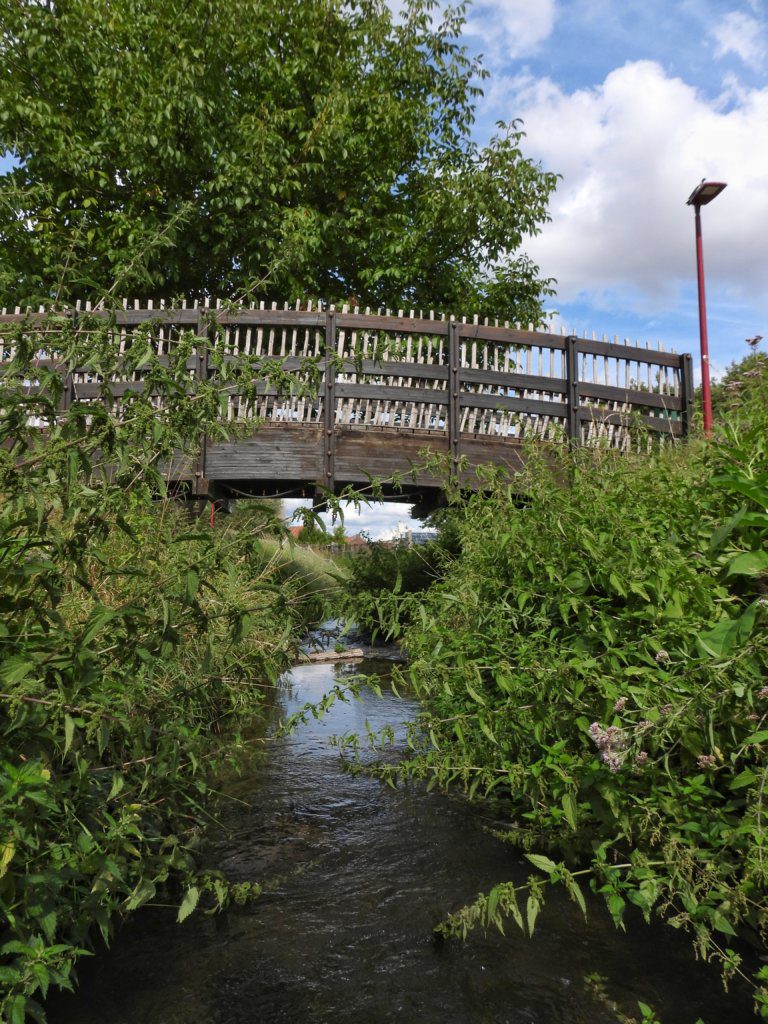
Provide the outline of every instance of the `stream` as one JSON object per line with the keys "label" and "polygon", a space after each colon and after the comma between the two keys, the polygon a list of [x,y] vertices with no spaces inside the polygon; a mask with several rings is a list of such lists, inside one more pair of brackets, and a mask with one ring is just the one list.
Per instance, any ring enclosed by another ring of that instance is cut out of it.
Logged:
{"label": "stream", "polygon": [[[600,901],[590,900],[588,921],[561,891],[549,893],[533,939],[525,938],[511,921],[506,935],[473,933],[466,942],[435,942],[432,928],[446,915],[502,879],[523,881],[534,870],[512,849],[486,831],[495,824],[487,807],[411,784],[391,789],[370,778],[344,772],[330,735],[389,724],[398,729],[415,710],[415,702],[386,691],[382,698],[366,690],[361,699],[336,704],[321,721],[312,721],[278,743],[225,787],[232,798],[220,811],[225,829],[211,839],[210,860],[232,880],[269,883],[261,898],[216,916],[195,913],[182,925],[175,924],[175,910],[145,909],[120,931],[110,950],[82,963],[78,993],[53,997],[48,1004],[49,1024],[325,1024],[409,1022],[440,1024],[615,1024],[622,1019],[610,1003],[639,1020],[638,999],[652,1005],[663,1024],[746,1024],[755,1020],[747,996],[724,993],[716,970],[695,961],[688,938],[665,926],[633,921],[628,936],[615,929]],[[313,664],[296,667],[282,680],[280,700],[284,714],[316,699],[351,672],[386,672],[389,663],[371,657],[352,665]],[[603,998],[584,986],[586,975],[605,975]]]}

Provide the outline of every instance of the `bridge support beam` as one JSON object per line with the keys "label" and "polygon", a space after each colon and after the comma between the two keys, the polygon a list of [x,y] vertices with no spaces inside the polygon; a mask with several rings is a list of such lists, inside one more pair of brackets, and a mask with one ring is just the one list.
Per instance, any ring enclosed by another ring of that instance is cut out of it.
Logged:
{"label": "bridge support beam", "polygon": [[453,479],[458,479],[461,454],[461,409],[460,394],[461,384],[460,377],[461,363],[460,340],[460,324],[452,319],[449,325],[449,351],[448,410],[447,414],[448,426],[451,475]]}
{"label": "bridge support beam", "polygon": [[335,485],[335,459],[336,437],[335,419],[336,405],[335,383],[336,373],[336,309],[329,309],[326,313],[325,346],[323,393],[323,478],[320,482],[323,487],[332,492]]}
{"label": "bridge support beam", "polygon": [[565,349],[564,353],[565,365],[567,415],[566,424],[568,439],[571,445],[578,446],[581,442],[580,401],[578,371],[578,354],[577,347],[579,339],[575,336],[567,336],[565,340]]}

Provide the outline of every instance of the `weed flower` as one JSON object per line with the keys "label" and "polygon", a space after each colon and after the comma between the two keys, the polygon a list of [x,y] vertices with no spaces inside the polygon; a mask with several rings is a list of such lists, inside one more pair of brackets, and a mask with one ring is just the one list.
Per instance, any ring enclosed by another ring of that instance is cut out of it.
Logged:
{"label": "weed flower", "polygon": [[612,773],[618,771],[623,761],[628,743],[627,738],[623,730],[616,726],[611,726],[604,730],[596,721],[589,726],[589,734],[600,753],[601,759],[607,766]]}
{"label": "weed flower", "polygon": [[762,699],[768,699],[768,685],[761,688],[757,696]]}
{"label": "weed flower", "polygon": [[712,755],[700,755],[697,759],[697,764],[700,769],[709,769],[714,767],[716,763],[716,758]]}
{"label": "weed flower", "polygon": [[643,730],[652,728],[654,723],[649,720],[642,720],[638,722],[638,728]]}
{"label": "weed flower", "polygon": [[660,710],[660,714],[664,716],[670,714],[673,709],[673,704],[668,703],[663,705]]}
{"label": "weed flower", "polygon": [[618,713],[622,712],[626,705],[627,701],[627,697],[624,696],[617,699],[614,705],[614,711]]}
{"label": "weed flower", "polygon": [[660,649],[656,655],[655,659],[658,664],[669,664],[670,660],[670,656],[666,650]]}
{"label": "weed flower", "polygon": [[639,766],[643,766],[647,763],[648,759],[648,751],[642,750],[636,754],[635,759],[635,763]]}

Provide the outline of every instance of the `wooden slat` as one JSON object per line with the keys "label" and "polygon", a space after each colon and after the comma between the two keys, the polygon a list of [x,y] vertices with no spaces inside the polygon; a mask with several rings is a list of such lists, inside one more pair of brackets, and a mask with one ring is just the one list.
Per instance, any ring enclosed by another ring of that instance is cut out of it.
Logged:
{"label": "wooden slat", "polygon": [[491,342],[497,344],[503,344],[538,347],[556,350],[564,350],[564,337],[544,332],[538,332],[531,330],[520,330],[486,325],[462,324],[460,328],[460,335],[462,339],[473,339]]}
{"label": "wooden slat", "polygon": [[448,321],[392,316],[373,316],[362,314],[338,313],[337,318],[338,328],[361,329],[372,331],[394,332],[409,334],[427,334],[448,336],[449,327]]}
{"label": "wooden slat", "polygon": [[608,401],[634,405],[640,407],[648,407],[678,411],[682,409],[682,400],[677,396],[633,389],[626,389],[580,381],[578,385],[578,392],[581,397],[600,398]]}
{"label": "wooden slat", "polygon": [[681,357],[675,354],[642,349],[605,342],[578,338],[577,343],[577,350],[579,354],[593,354],[606,356],[628,361],[661,366],[679,367],[681,363]]}
{"label": "wooden slat", "polygon": [[567,407],[565,403],[559,402],[549,402],[530,399],[498,395],[488,395],[462,392],[459,400],[462,408],[477,408],[498,410],[513,411],[540,416],[554,416],[560,418],[565,418],[567,414]]}
{"label": "wooden slat", "polygon": [[338,383],[335,387],[336,398],[349,398],[368,399],[393,402],[420,402],[444,406],[448,404],[447,392],[435,389],[410,388],[377,384]]}
{"label": "wooden slat", "polygon": [[651,430],[676,436],[683,436],[683,420],[673,420],[662,417],[652,417],[631,413],[614,412],[602,410],[597,406],[579,410],[579,417],[582,422],[591,421],[597,423],[610,424],[629,427],[638,422]]}

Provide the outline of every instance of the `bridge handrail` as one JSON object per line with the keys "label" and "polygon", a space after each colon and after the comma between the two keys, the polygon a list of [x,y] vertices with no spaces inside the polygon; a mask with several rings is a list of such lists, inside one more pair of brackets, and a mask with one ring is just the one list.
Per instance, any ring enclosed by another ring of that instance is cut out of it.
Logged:
{"label": "bridge handrail", "polygon": [[[242,419],[254,414],[282,423],[323,423],[332,434],[346,426],[437,431],[449,435],[453,457],[458,460],[462,434],[487,435],[501,441],[533,435],[551,438],[563,434],[578,443],[605,443],[621,449],[632,443],[631,427],[639,423],[657,436],[681,437],[690,429],[693,389],[691,356],[608,341],[464,319],[372,312],[320,306],[260,308],[207,303],[173,306],[152,302],[108,310],[80,303],[52,314],[44,310],[0,312],[0,371],[10,354],[2,337],[20,326],[42,333],[40,366],[66,371],[73,387],[64,390],[76,401],[98,400],[106,386],[117,401],[129,392],[143,390],[141,375],[103,382],[90,367],[64,368],[51,343],[60,322],[74,320],[79,331],[93,330],[91,320],[108,322],[123,352],[131,343],[131,328],[149,324],[157,331],[159,358],[164,359],[179,332],[187,330],[212,338],[225,359],[250,357],[255,374],[274,359],[299,379],[309,360],[316,362],[323,375],[316,397],[287,396],[265,379],[254,390],[261,402],[251,410],[235,392],[227,397],[226,417]],[[388,339],[392,350],[377,351],[381,339]],[[190,374],[198,369],[195,355],[187,361]]]}

